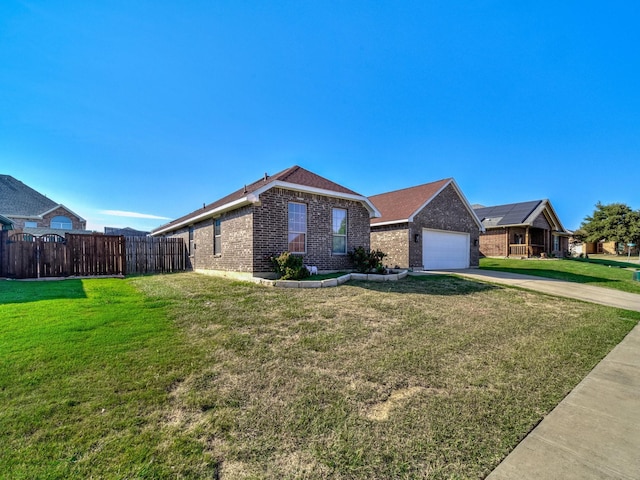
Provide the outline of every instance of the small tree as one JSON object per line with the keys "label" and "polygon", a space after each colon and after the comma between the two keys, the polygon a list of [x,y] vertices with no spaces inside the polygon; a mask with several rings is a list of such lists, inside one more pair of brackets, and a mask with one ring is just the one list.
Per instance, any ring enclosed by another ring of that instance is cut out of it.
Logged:
{"label": "small tree", "polygon": [[604,205],[599,201],[592,216],[586,216],[578,231],[580,239],[590,242],[597,242],[602,240],[627,243],[638,243],[640,240],[640,211],[634,211],[627,205],[620,203],[615,203]]}

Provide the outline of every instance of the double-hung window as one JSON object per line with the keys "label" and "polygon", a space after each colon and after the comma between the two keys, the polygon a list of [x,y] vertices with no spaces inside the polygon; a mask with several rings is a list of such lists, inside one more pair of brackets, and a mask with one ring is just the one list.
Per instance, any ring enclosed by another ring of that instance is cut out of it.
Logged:
{"label": "double-hung window", "polygon": [[332,208],[332,254],[347,254],[347,210],[339,208]]}
{"label": "double-hung window", "polygon": [[221,222],[220,218],[214,219],[214,243],[213,245],[214,255],[221,255]]}
{"label": "double-hung window", "polygon": [[307,205],[305,204],[290,202],[288,205],[288,251],[292,253],[306,253],[307,220]]}

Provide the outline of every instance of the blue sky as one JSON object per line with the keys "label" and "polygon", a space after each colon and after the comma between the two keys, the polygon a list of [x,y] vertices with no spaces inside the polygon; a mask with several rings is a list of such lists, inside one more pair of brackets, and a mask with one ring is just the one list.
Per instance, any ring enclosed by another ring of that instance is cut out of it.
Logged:
{"label": "blue sky", "polygon": [[453,176],[471,203],[490,205],[549,198],[567,229],[576,229],[597,202],[621,202],[640,209],[640,2],[387,1],[73,1],[1,1],[0,6],[0,173],[12,175],[87,219],[89,228],[101,230],[104,225],[150,229],[213,201],[254,180],[296,164],[368,196]]}

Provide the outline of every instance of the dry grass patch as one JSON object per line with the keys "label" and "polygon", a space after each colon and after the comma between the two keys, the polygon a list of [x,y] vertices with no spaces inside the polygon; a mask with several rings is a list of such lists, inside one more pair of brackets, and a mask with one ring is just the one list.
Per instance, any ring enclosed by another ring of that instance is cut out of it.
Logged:
{"label": "dry grass patch", "polygon": [[629,330],[638,316],[603,307],[448,277],[413,278],[393,284],[353,283],[335,289],[281,290],[190,275],[147,278],[139,286],[151,294],[157,289],[181,299],[173,306],[174,317],[193,345],[205,350],[205,360],[175,401],[202,415],[202,435],[219,464],[219,478],[471,478],[486,475],[499,461]]}

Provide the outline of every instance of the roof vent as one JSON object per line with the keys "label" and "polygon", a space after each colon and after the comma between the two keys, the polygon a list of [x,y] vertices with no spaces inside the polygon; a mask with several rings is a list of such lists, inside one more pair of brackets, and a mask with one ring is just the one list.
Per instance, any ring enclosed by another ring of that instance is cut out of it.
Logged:
{"label": "roof vent", "polygon": [[243,194],[244,192],[246,195],[247,191],[247,187],[245,183],[244,188]]}
{"label": "roof vent", "polygon": [[268,175],[266,171],[264,174],[264,181],[266,182],[268,179]]}

